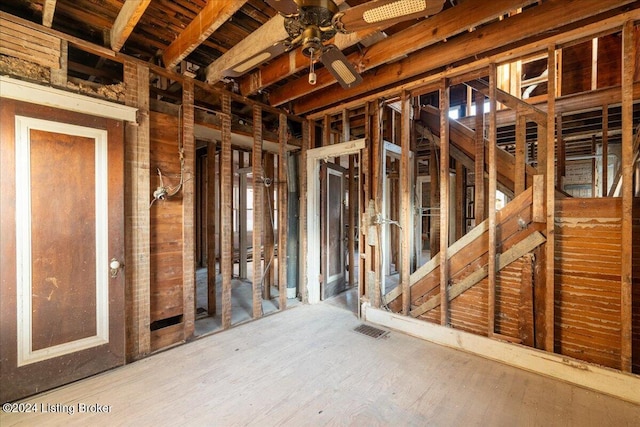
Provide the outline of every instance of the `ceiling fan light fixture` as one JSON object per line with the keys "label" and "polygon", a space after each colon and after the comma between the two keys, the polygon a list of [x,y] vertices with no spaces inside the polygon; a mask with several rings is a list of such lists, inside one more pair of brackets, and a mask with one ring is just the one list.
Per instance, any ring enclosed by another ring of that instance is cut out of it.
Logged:
{"label": "ceiling fan light fixture", "polygon": [[398,0],[398,1],[374,8],[368,10],[363,13],[362,17],[365,22],[370,24],[400,17],[426,11],[427,7],[427,0]]}

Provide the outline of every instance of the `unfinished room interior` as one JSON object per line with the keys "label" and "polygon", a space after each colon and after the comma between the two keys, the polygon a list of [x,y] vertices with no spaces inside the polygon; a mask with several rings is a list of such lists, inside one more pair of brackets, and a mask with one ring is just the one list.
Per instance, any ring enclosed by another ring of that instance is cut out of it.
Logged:
{"label": "unfinished room interior", "polygon": [[1,0],[0,11],[0,419],[2,425],[489,425],[640,425],[640,0]]}

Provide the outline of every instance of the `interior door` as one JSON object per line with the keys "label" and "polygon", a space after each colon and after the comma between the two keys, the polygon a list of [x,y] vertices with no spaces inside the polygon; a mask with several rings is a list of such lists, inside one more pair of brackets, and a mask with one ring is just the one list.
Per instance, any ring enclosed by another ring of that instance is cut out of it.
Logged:
{"label": "interior door", "polygon": [[322,161],[320,173],[321,189],[321,222],[320,226],[321,234],[321,299],[325,299],[338,294],[346,289],[345,246],[345,225],[344,216],[345,182],[346,169],[335,164]]}
{"label": "interior door", "polygon": [[113,260],[121,262],[124,258],[123,164],[123,126],[121,122],[99,118],[4,99],[0,102],[1,226],[2,235],[0,245],[2,260],[0,297],[1,326],[0,335],[0,398],[4,403],[86,377],[124,363],[124,275],[120,268],[109,271]]}

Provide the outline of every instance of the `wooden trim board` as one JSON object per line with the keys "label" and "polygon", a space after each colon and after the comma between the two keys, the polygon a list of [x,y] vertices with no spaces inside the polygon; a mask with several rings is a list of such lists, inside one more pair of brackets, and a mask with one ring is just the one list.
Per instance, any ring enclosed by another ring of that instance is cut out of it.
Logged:
{"label": "wooden trim board", "polygon": [[40,85],[3,76],[0,76],[0,97],[8,98],[41,105],[45,105],[65,110],[89,114],[96,116],[137,123],[137,109],[135,108],[58,89]]}
{"label": "wooden trim board", "polygon": [[364,303],[362,309],[363,319],[369,322],[423,339],[437,344],[471,353],[492,360],[579,386],[636,404],[640,404],[640,376],[594,365],[562,355],[554,354],[516,344],[504,342],[446,327],[374,308]]}

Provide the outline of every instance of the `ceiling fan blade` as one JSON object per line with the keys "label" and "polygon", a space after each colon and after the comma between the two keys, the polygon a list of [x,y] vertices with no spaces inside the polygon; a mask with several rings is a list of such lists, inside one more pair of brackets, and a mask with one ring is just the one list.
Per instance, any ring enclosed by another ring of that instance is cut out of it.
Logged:
{"label": "ceiling fan blade", "polygon": [[285,16],[294,15],[299,13],[297,5],[294,0],[265,0],[266,3],[280,13]]}
{"label": "ceiling fan blade", "polygon": [[267,61],[272,59],[287,51],[289,47],[282,41],[277,43],[257,54],[224,71],[223,75],[227,77],[238,77]]}
{"label": "ceiling fan blade", "polygon": [[329,45],[324,48],[320,59],[329,72],[333,75],[343,88],[347,89],[355,86],[362,82],[362,78],[343,53],[334,45]]}
{"label": "ceiling fan blade", "polygon": [[343,14],[336,16],[335,21],[336,27],[343,31],[351,32],[378,26],[386,26],[412,19],[433,15],[441,11],[443,7],[444,0],[373,0],[369,2],[345,10]]}

